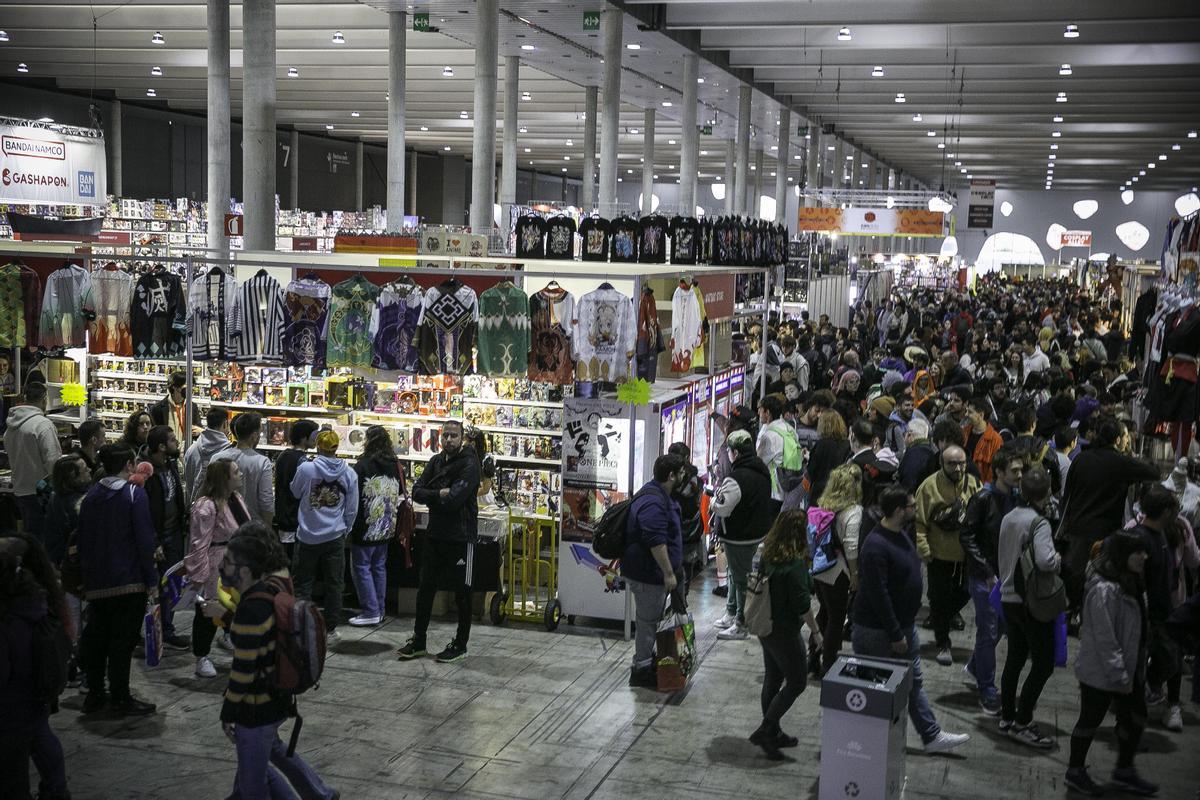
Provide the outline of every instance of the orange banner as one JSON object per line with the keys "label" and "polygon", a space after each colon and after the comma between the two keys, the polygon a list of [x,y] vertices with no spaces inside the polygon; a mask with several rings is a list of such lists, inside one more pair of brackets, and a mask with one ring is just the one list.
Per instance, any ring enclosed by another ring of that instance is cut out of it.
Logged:
{"label": "orange banner", "polygon": [[943,213],[920,209],[897,209],[897,224],[895,233],[902,235],[938,236],[944,235],[943,226]]}
{"label": "orange banner", "polygon": [[799,210],[799,219],[798,230],[804,232],[836,232],[841,230],[841,209],[835,208],[826,208],[806,207]]}

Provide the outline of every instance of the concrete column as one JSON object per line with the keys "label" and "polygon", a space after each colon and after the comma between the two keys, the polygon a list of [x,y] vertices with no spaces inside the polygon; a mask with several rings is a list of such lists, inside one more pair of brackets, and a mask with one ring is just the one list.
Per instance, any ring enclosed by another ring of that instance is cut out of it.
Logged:
{"label": "concrete column", "polygon": [[643,140],[642,188],[641,214],[647,215],[652,212],[655,131],[656,113],[652,107],[644,111]]}
{"label": "concrete column", "polygon": [[123,171],[122,142],[122,101],[113,99],[111,109],[111,119],[109,135],[109,144],[112,149],[112,174],[108,183],[109,192],[118,198],[122,197],[123,191],[122,181]]}
{"label": "concrete column", "polygon": [[698,167],[698,147],[699,131],[697,125],[697,104],[698,55],[693,54],[685,54],[683,64],[683,102],[681,147],[679,164],[680,168],[679,201],[680,213],[686,216],[694,215],[696,204],[696,194]]}
{"label": "concrete column", "polygon": [[[230,13],[229,0],[207,0],[207,26],[208,32],[207,55],[207,248],[224,252],[228,245],[224,230],[224,214],[229,211],[231,194],[230,141]],[[120,197],[120,188],[112,188],[114,195]],[[119,106],[119,100],[114,108],[114,117]]]}
{"label": "concrete column", "polygon": [[834,143],[835,147],[833,153],[832,164],[831,185],[836,191],[844,188],[846,182],[844,178],[845,170],[845,161],[844,157],[845,149],[845,143],[840,139],[836,139]]}
{"label": "concrete column", "polygon": [[764,182],[764,152],[761,146],[754,151],[754,174],[752,184],[753,189],[747,202],[749,215],[756,218],[760,216]]}
{"label": "concrete column", "polygon": [[495,114],[497,79],[499,9],[498,0],[478,0],[476,7],[475,56],[475,77],[473,115],[474,120],[472,153],[470,226],[475,233],[487,233],[493,229],[493,204],[495,196]]}
{"label": "concrete column", "polygon": [[[851,170],[851,190],[858,191],[865,189],[865,181],[863,177],[862,159],[865,157],[861,151],[853,150],[852,154],[854,157]],[[864,185],[859,185],[862,180]]]}
{"label": "concrete column", "polygon": [[[406,12],[402,10],[388,11],[388,121],[387,164],[386,168],[388,227],[393,230],[400,230],[405,206],[405,177],[406,73]],[[409,207],[416,211],[414,182],[414,197]],[[413,176],[415,182],[415,153]]]}
{"label": "concrete column", "polygon": [[276,143],[276,13],[275,0],[243,0],[243,187],[245,250],[273,251],[275,247]]}
{"label": "concrete column", "polygon": [[364,163],[365,157],[363,140],[356,141],[355,165],[356,185],[356,210],[360,212],[364,211]]}
{"label": "concrete column", "polygon": [[786,214],[788,195],[788,171],[790,163],[790,109],[785,107],[780,112],[775,194],[776,206],[775,222],[782,222],[786,221]]}
{"label": "concrete column", "polygon": [[604,61],[601,135],[598,208],[602,214],[612,217],[617,201],[618,146],[622,47],[623,31],[623,11],[609,4],[602,15],[602,41]]}
{"label": "concrete column", "polygon": [[[417,216],[417,191],[418,169],[418,153],[414,150],[411,156],[411,167],[408,171],[408,177],[412,177],[408,184],[408,201],[407,208],[413,212],[412,215]],[[396,224],[393,230],[399,230],[402,225]],[[390,228],[392,218],[388,218]],[[404,173],[402,170],[401,174],[403,177]]]}
{"label": "concrete column", "polygon": [[300,209],[299,196],[299,132],[294,129],[290,132],[288,157],[289,177],[289,199],[291,207],[295,209]]}
{"label": "concrete column", "polygon": [[735,156],[735,140],[726,140],[726,155],[724,179],[725,190],[724,211],[727,215],[735,212],[735,171],[736,167]]}
{"label": "concrete column", "polygon": [[[817,125],[810,123],[809,128],[809,139],[807,139],[806,158],[806,190],[816,191],[820,185],[820,170],[822,143],[820,130]],[[811,198],[805,198],[804,207],[817,207],[817,202]]]}
{"label": "concrete column", "polygon": [[587,86],[585,90],[585,111],[583,168],[581,194],[581,206],[585,213],[590,213],[596,206],[595,165],[598,114],[598,86]]}
{"label": "concrete column", "polygon": [[735,206],[734,213],[742,215],[747,214],[747,194],[750,184],[749,180],[751,109],[751,90],[749,86],[744,85],[739,88],[739,104],[737,138],[737,160],[735,178]]}
{"label": "concrete column", "polygon": [[502,221],[509,205],[516,203],[517,164],[518,111],[519,99],[519,58],[515,56],[505,56],[505,101],[503,129],[503,146],[499,200],[502,210]]}

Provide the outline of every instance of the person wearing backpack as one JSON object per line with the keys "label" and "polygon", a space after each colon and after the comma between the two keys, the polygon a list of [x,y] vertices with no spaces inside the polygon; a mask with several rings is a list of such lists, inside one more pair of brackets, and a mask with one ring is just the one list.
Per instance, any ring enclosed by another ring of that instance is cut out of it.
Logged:
{"label": "person wearing backpack", "polygon": [[367,428],[363,453],[355,464],[354,470],[358,479],[360,507],[351,532],[352,541],[351,552],[353,580],[362,610],[360,614],[350,619],[350,626],[374,626],[383,622],[386,595],[388,542],[395,536],[401,504],[408,502],[404,481],[388,430],[382,426],[374,425]]}
{"label": "person wearing backpack", "polygon": [[733,458],[731,473],[717,488],[710,509],[722,522],[720,537],[726,554],[730,587],[724,616],[714,623],[720,639],[745,639],[748,635],[745,626],[745,597],[747,581],[758,545],[764,540],[776,515],[772,501],[772,482],[768,466],[755,453],[754,441],[748,432],[739,430],[729,434],[725,443]]}
{"label": "person wearing backpack", "polygon": [[[833,516],[828,538],[833,559],[824,562],[826,568],[819,571],[815,562],[813,570],[814,586],[821,606],[816,618],[821,637],[814,637],[814,645],[821,640],[820,674],[824,675],[836,660],[842,644],[849,601],[852,593],[858,589],[858,550],[863,514],[863,483],[862,472],[856,464],[849,463],[839,467],[832,472],[815,511],[823,511]],[[810,509],[810,528],[814,515],[814,509]],[[815,559],[815,553],[809,556]]]}
{"label": "person wearing backpack", "polygon": [[764,678],[760,698],[762,714],[761,725],[748,737],[772,760],[783,760],[780,749],[798,746],[798,739],[783,732],[780,724],[783,717],[806,688],[806,665],[805,648],[801,635],[801,623],[806,623],[819,647],[821,636],[811,608],[812,579],[809,573],[809,559],[806,512],[796,509],[783,512],[777,517],[758,554],[756,570],[767,582],[770,611],[770,633],[759,637],[764,659]]}
{"label": "person wearing backpack", "polygon": [[293,698],[279,689],[276,680],[279,651],[275,598],[279,592],[292,593],[291,581],[277,574],[286,567],[286,557],[280,545],[269,537],[243,534],[230,540],[219,565],[220,582],[241,597],[230,623],[230,634],[235,647],[228,685],[224,693],[220,717],[224,732],[237,749],[237,769],[231,796],[243,800],[294,797],[288,782],[305,798],[333,800],[339,797],[299,755],[291,754],[277,734],[281,725],[293,712]]}
{"label": "person wearing backpack", "polygon": [[[1018,590],[1017,580],[1022,553],[1032,547],[1034,567],[1042,572],[1057,574],[1062,560],[1055,548],[1050,524],[1043,515],[1050,495],[1050,476],[1039,466],[1035,466],[1022,476],[1020,484],[1021,505],[1006,514],[1001,524],[997,545],[998,557],[998,576],[1001,583],[1001,598],[1008,639],[1008,652],[1001,680],[999,729],[1013,739],[1034,748],[1047,749],[1054,746],[1053,739],[1041,733],[1033,719],[1037,701],[1054,668],[1055,622],[1036,619]],[[1031,668],[1018,697],[1017,687],[1026,661],[1031,661]]]}
{"label": "person wearing backpack", "polygon": [[784,418],[785,399],[778,394],[765,396],[759,406],[760,429],[756,445],[759,458],[768,467],[771,486],[770,504],[773,516],[778,514],[782,507],[786,496],[800,480],[804,464],[804,454],[800,446],[793,426]]}

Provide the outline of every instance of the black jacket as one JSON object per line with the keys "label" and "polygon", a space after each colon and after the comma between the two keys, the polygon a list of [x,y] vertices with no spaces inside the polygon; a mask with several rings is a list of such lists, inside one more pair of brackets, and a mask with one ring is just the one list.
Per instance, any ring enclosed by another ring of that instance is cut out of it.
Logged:
{"label": "black jacket", "polygon": [[179,494],[176,507],[179,514],[177,529],[183,536],[185,542],[190,517],[187,499],[184,495],[183,482],[178,471],[177,462],[173,459],[166,459],[166,474],[162,474],[156,465],[154,474],[145,481],[144,488],[148,497],[151,517],[158,540],[162,545],[165,526],[166,503],[165,505],[166,489],[165,482],[170,475],[174,479],[176,490]]}
{"label": "black jacket", "polygon": [[807,467],[807,474],[810,482],[809,497],[812,504],[817,503],[833,469],[844,464],[851,455],[849,442],[844,439],[829,439],[823,438],[818,440],[811,452]]}
{"label": "black jacket", "polygon": [[1064,536],[1096,542],[1122,527],[1127,489],[1138,482],[1160,479],[1159,471],[1153,464],[1134,457],[1122,454],[1110,447],[1092,447],[1082,451],[1072,463],[1063,491],[1063,519],[1060,529]]}
{"label": "black jacket", "polygon": [[[150,415],[155,425],[170,425],[170,404],[169,397],[165,396],[147,408],[147,410]],[[199,408],[197,404],[193,403],[192,425],[196,427],[203,427],[203,422],[199,412]],[[185,435],[189,432],[184,430]]]}
{"label": "black jacket", "polygon": [[275,505],[273,523],[278,531],[291,533],[297,531],[299,526],[298,517],[299,501],[291,492],[290,485],[299,467],[308,457],[304,451],[289,448],[281,453],[275,463]]}
{"label": "black jacket", "polygon": [[691,463],[684,464],[685,476],[679,485],[672,494],[672,498],[679,505],[680,510],[683,538],[685,542],[694,542],[698,540],[703,532],[703,523],[700,513],[700,500],[703,489],[698,474],[697,468]]}
{"label": "black jacket", "polygon": [[733,462],[730,475],[738,485],[742,496],[722,526],[722,540],[735,544],[756,544],[764,539],[774,520],[774,505],[771,501],[771,476],[766,464],[756,455],[743,455]]}
{"label": "black jacket", "polygon": [[964,525],[959,535],[969,573],[980,580],[999,576],[998,557],[998,541],[1001,524],[1005,515],[1015,507],[1015,492],[1007,496],[1000,494],[989,483],[970,498],[966,508]]}
{"label": "black jacket", "polygon": [[[478,514],[477,493],[480,482],[479,458],[472,447],[464,445],[455,456],[451,457],[444,452],[435,453],[413,486],[412,499],[428,507],[429,517],[427,532],[431,537],[451,541],[472,542],[476,539]],[[449,489],[448,497],[442,498],[439,491],[444,488]]]}

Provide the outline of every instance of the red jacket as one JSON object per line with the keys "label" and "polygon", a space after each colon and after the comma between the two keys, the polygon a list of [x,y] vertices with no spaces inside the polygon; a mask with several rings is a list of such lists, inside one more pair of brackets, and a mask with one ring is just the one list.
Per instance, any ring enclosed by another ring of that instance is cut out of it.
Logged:
{"label": "red jacket", "polygon": [[[975,463],[983,483],[991,483],[993,479],[992,458],[1003,444],[1003,439],[989,423],[974,449],[974,452],[968,453],[968,457]],[[963,425],[964,441],[969,441],[971,433],[971,424]]]}

